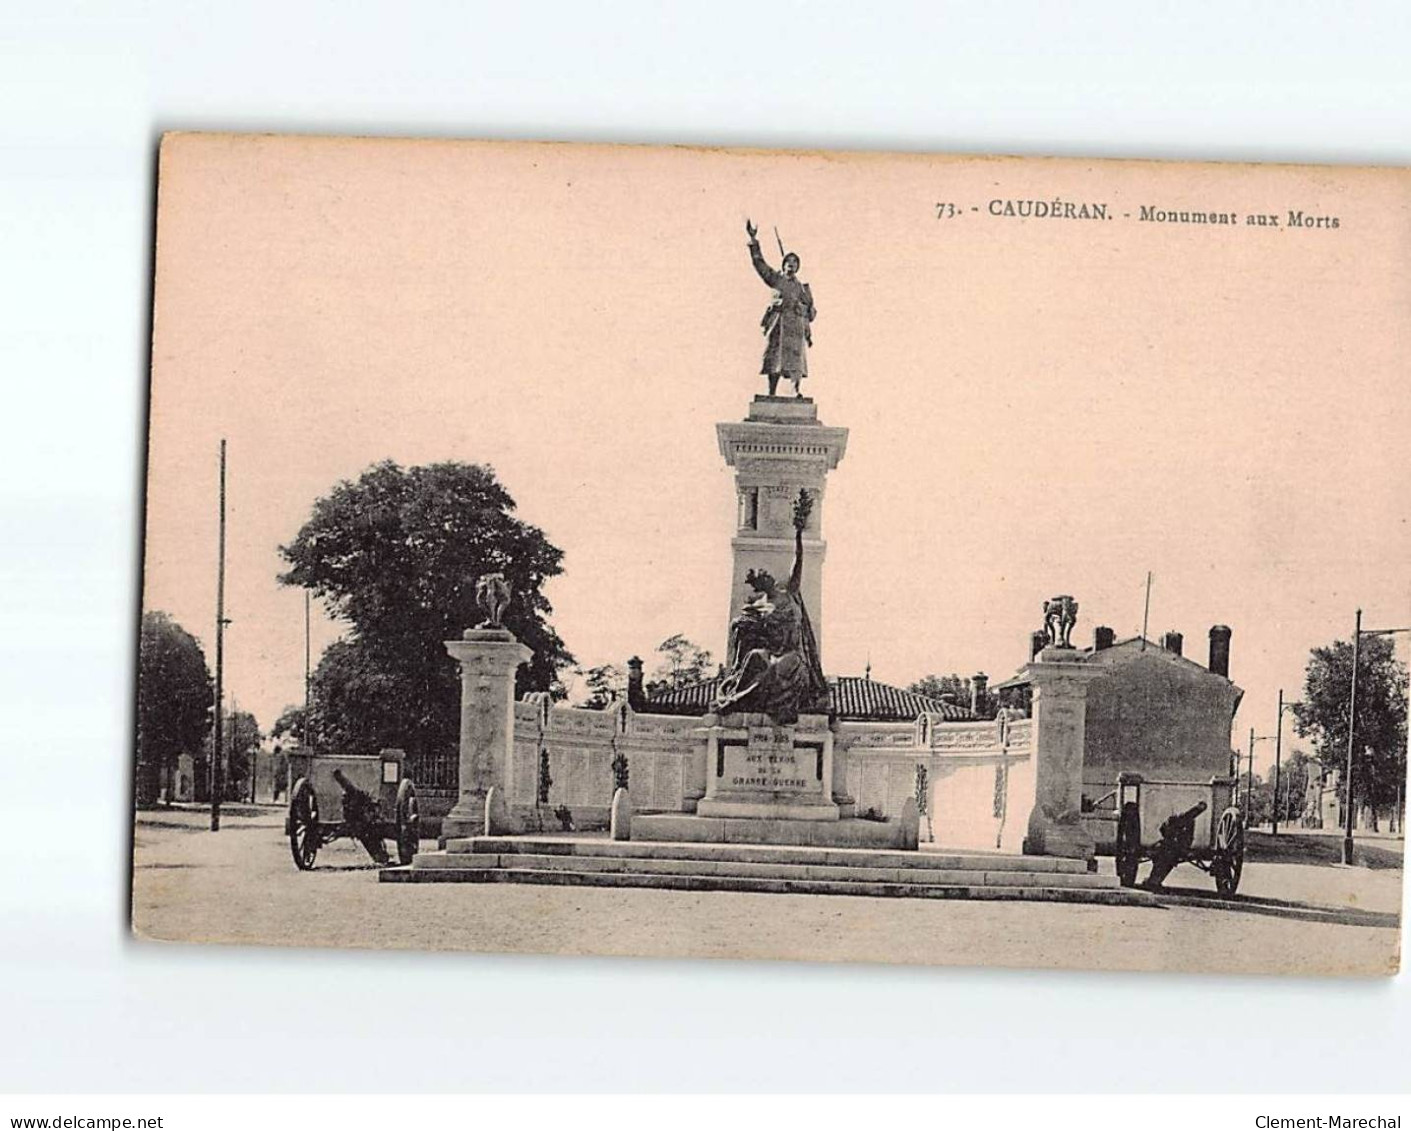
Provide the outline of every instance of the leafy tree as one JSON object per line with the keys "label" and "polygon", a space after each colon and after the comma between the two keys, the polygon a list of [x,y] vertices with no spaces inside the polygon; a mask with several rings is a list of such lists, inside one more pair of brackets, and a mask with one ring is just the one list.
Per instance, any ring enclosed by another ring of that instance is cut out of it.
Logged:
{"label": "leafy tree", "polygon": [[390,745],[405,748],[412,757],[455,748],[458,731],[459,680],[455,664],[442,644],[483,619],[475,604],[475,583],[483,574],[502,572],[514,590],[503,624],[533,651],[533,659],[516,673],[516,691],[553,690],[558,670],[573,660],[547,618],[553,610],[541,590],[546,580],[562,572],[562,554],[537,528],[514,517],[515,503],[488,467],[451,462],[407,468],[386,460],[367,469],[356,482],[343,481],[314,504],[312,515],[281,553],[290,566],[280,582],[308,588],[351,628],[346,639],[326,650],[313,677],[311,730],[320,747],[367,751]]}
{"label": "leafy tree", "polygon": [[[227,714],[223,722],[222,744],[225,756],[222,797],[224,801],[244,800],[249,794],[250,771],[252,758],[259,748],[262,736],[255,717],[247,711],[237,710]],[[202,748],[202,757],[208,766],[214,733],[207,732]]]}
{"label": "leafy tree", "polygon": [[969,679],[953,673],[946,676],[929,674],[909,685],[907,689],[914,693],[968,707],[971,699],[971,688]]}
{"label": "leafy tree", "polygon": [[1279,794],[1278,803],[1281,823],[1294,824],[1301,818],[1305,807],[1308,789],[1311,780],[1321,775],[1321,766],[1303,750],[1293,750],[1286,757],[1281,767],[1279,778]]}
{"label": "leafy tree", "polygon": [[605,664],[587,669],[582,672],[586,689],[588,693],[578,705],[591,709],[602,709],[623,694],[626,684],[626,676],[620,668],[611,664]]}
{"label": "leafy tree", "polygon": [[1239,780],[1240,804],[1246,811],[1247,822],[1252,825],[1261,826],[1269,823],[1272,816],[1274,803],[1272,782],[1255,773],[1251,785],[1244,776]]}
{"label": "leafy tree", "polygon": [[[1396,658],[1390,637],[1366,636],[1361,642],[1358,672],[1353,780],[1353,803],[1383,810],[1395,803],[1406,773],[1408,672]],[[1353,647],[1350,641],[1336,641],[1331,645],[1313,649],[1307,664],[1303,699],[1294,709],[1298,734],[1312,738],[1319,762],[1339,772],[1339,798],[1346,804],[1345,787],[1341,780],[1347,754]]]}
{"label": "leafy tree", "polygon": [[143,614],[140,633],[137,697],[137,757],[136,798],[138,806],[147,807],[155,803],[164,783],[170,799],[172,778],[181,753],[198,753],[210,724],[213,693],[212,682],[201,647],[196,639],[164,612],[152,611]]}
{"label": "leafy tree", "polygon": [[656,648],[656,652],[661,658],[651,677],[646,681],[645,692],[649,697],[666,691],[677,690],[704,682],[713,675],[713,660],[710,652],[699,647],[679,632],[667,638]]}
{"label": "leafy tree", "polygon": [[285,707],[270,730],[269,739],[284,746],[302,744],[304,739],[304,720],[305,712],[302,705],[290,705]]}

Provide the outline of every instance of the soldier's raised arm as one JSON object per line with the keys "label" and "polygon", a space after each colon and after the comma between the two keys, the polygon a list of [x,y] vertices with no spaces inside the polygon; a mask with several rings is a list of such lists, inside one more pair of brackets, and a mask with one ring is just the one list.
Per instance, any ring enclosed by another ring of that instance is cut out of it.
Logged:
{"label": "soldier's raised arm", "polygon": [[777,290],[780,277],[779,272],[772,268],[763,258],[757,238],[757,229],[747,218],[746,223],[746,230],[749,242],[749,250],[753,266],[765,284]]}

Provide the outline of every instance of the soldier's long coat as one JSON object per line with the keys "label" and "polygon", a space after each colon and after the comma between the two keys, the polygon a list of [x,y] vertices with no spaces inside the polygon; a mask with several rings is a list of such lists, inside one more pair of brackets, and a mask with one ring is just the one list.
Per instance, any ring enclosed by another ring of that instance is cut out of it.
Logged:
{"label": "soldier's long coat", "polygon": [[807,347],[812,344],[810,324],[816,312],[809,286],[796,277],[792,278],[770,266],[762,257],[756,242],[750,246],[751,258],[756,271],[764,282],[774,290],[775,296],[761,321],[762,330],[767,339],[762,361],[761,374],[788,378],[807,377]]}

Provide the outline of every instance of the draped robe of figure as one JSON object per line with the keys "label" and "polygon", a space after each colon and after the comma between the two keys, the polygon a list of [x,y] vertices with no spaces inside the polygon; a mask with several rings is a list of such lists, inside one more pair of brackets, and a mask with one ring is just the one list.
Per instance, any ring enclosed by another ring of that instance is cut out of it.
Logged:
{"label": "draped robe of figure", "polygon": [[727,675],[722,679],[714,708],[718,713],[742,712],[767,714],[777,724],[795,724],[801,711],[825,714],[828,710],[828,692],[816,640],[801,593],[803,553],[801,529],[796,529],[796,555],[791,577],[785,587],[775,589],[770,603],[751,602],[732,623],[727,651]]}
{"label": "draped robe of figure", "polygon": [[757,241],[751,241],[749,249],[753,265],[760,278],[776,293],[761,321],[762,330],[767,340],[760,371],[767,376],[802,379],[807,376],[807,347],[812,345],[810,324],[816,315],[812,294],[808,284],[771,267],[763,258]]}

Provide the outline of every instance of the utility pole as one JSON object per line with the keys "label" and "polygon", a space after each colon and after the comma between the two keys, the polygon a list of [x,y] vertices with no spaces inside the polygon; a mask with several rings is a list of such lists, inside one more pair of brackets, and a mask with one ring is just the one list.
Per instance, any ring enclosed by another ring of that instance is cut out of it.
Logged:
{"label": "utility pole", "polygon": [[1248,759],[1248,767],[1245,796],[1245,823],[1249,825],[1252,808],[1252,784],[1255,736],[1254,728],[1251,727],[1249,736]]}
{"label": "utility pole", "polygon": [[1144,652],[1146,647],[1149,619],[1149,614],[1152,579],[1152,572],[1148,571],[1146,582],[1145,600],[1143,622],[1140,650]]}
{"label": "utility pole", "polygon": [[1356,611],[1353,651],[1349,715],[1348,745],[1344,779],[1345,811],[1345,826],[1342,850],[1342,864],[1351,865],[1354,860],[1354,842],[1353,761],[1355,745],[1355,731],[1362,611],[1359,607]]}
{"label": "utility pole", "polygon": [[216,639],[216,648],[214,732],[212,745],[210,830],[214,832],[220,830],[220,805],[224,784],[223,761],[223,658],[225,618],[224,605],[226,523],[226,441],[223,437],[220,442],[219,483],[219,522]]}
{"label": "utility pole", "polygon": [[1346,813],[1342,855],[1343,863],[1352,865],[1354,854],[1353,765],[1358,682],[1360,655],[1360,640],[1363,635],[1371,637],[1411,634],[1411,627],[1363,630],[1361,626],[1362,620],[1362,611],[1359,607],[1356,611],[1356,618],[1353,643],[1353,664],[1349,710],[1348,750],[1345,771],[1345,789]]}
{"label": "utility pole", "polygon": [[1276,718],[1276,727],[1275,740],[1276,744],[1272,800],[1273,799],[1271,834],[1276,836],[1278,832],[1279,816],[1279,791],[1281,771],[1281,740],[1282,734],[1284,705],[1283,700],[1283,691],[1281,687],[1278,694],[1278,710]]}
{"label": "utility pole", "polygon": [[[1278,835],[1279,814],[1278,797],[1281,774],[1281,742],[1284,713],[1295,708],[1298,703],[1285,703],[1283,689],[1279,690],[1277,721],[1275,737],[1276,746],[1273,787],[1274,810],[1272,820],[1272,835]],[[1291,795],[1291,779],[1286,795],[1284,805],[1284,813],[1288,818],[1288,807]]]}
{"label": "utility pole", "polygon": [[310,615],[311,597],[310,593],[306,588],[305,595],[305,624],[304,709],[302,721],[302,733],[301,740],[305,753],[309,753],[309,722],[311,671],[310,632]]}

